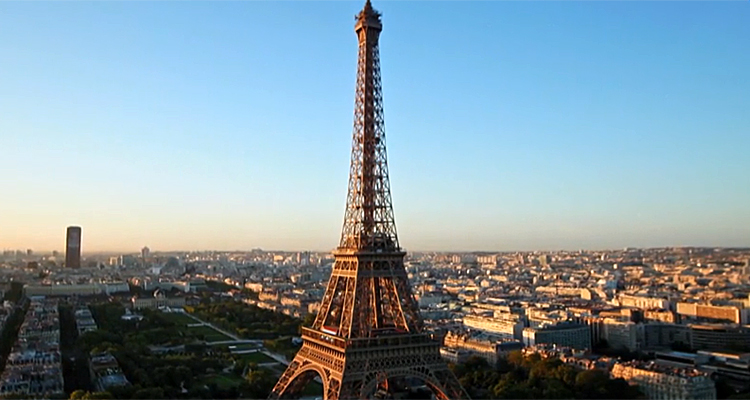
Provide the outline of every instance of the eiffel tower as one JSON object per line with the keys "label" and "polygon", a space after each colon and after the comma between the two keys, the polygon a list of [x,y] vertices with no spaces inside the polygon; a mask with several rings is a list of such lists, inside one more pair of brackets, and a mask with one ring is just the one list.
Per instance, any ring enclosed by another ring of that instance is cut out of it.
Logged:
{"label": "eiffel tower", "polygon": [[440,356],[438,342],[425,332],[417,304],[413,296],[403,260],[406,253],[399,247],[391,198],[386,153],[378,42],[382,26],[380,16],[368,0],[363,9],[356,17],[355,31],[358,37],[359,49],[351,162],[345,218],[339,247],[334,251],[335,263],[313,327],[302,329],[303,345],[275,386],[269,398],[273,399],[297,397],[306,384],[316,377],[321,378],[325,400],[350,399],[389,398],[414,382],[426,385],[438,399],[468,399],[468,396]]}

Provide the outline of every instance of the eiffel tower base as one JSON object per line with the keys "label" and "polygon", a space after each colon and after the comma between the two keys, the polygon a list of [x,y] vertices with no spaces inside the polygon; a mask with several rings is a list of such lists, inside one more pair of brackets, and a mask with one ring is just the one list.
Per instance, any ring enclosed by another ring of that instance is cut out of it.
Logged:
{"label": "eiffel tower base", "polygon": [[301,392],[308,383],[317,377],[322,381],[324,400],[355,399],[368,399],[375,398],[376,391],[388,390],[387,385],[388,380],[402,378],[415,378],[423,382],[438,399],[469,399],[464,391],[439,354],[439,344],[425,334],[407,334],[368,339],[351,340],[345,349],[341,339],[328,336],[321,332],[306,328],[303,333],[304,344],[281,377],[268,399],[279,399],[298,398]]}

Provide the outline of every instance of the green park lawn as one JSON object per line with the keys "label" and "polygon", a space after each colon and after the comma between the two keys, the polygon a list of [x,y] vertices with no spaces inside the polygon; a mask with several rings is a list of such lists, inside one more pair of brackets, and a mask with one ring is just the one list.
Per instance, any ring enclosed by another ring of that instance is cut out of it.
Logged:
{"label": "green park lawn", "polygon": [[229,341],[234,339],[219,332],[208,326],[203,325],[205,326],[189,327],[185,329],[192,334],[201,335],[205,336],[205,340],[208,342],[225,341]]}
{"label": "green park lawn", "polygon": [[243,380],[243,378],[231,375],[223,374],[212,374],[205,377],[201,379],[200,383],[204,385],[209,385],[210,383],[214,383],[222,390],[226,390],[230,388],[238,386]]}
{"label": "green park lawn", "polygon": [[180,313],[163,313],[164,318],[176,324],[185,326],[189,324],[196,323],[196,321],[188,316],[184,314]]}
{"label": "green park lawn", "polygon": [[242,359],[258,364],[276,362],[274,359],[261,352],[253,352],[255,353],[250,353],[238,355]]}
{"label": "green park lawn", "polygon": [[162,316],[166,319],[180,326],[179,330],[193,334],[204,335],[207,342],[225,341],[234,340],[209,326],[201,326],[191,327],[187,325],[199,323],[196,320],[182,313],[163,313]]}

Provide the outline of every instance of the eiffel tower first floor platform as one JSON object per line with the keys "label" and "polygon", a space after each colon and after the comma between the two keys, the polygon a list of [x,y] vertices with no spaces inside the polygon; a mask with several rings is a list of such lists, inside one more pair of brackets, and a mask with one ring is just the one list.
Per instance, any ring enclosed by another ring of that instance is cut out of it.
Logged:
{"label": "eiffel tower first floor platform", "polygon": [[343,339],[311,328],[302,328],[303,345],[275,386],[269,398],[275,399],[298,398],[304,387],[314,378],[319,377],[323,385],[324,400],[353,399],[373,399],[379,393],[389,390],[389,381],[412,378],[420,381],[430,389],[439,400],[463,400],[469,398],[454,375],[448,368],[439,353],[440,344],[428,334],[395,334],[374,338],[352,339]]}

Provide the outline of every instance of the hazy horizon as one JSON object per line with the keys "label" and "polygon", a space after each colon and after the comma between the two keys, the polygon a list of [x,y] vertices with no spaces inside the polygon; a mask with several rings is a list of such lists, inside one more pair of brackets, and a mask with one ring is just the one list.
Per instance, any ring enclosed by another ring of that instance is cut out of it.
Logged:
{"label": "hazy horizon", "polygon": [[[585,251],[590,252],[604,252],[621,251],[625,249],[646,250],[650,250],[668,248],[703,248],[726,249],[738,249],[743,250],[750,249],[750,246],[717,246],[681,245],[679,246],[666,246],[640,247],[626,246],[619,248],[579,248],[557,249],[477,249],[463,250],[449,249],[445,250],[403,249],[409,253],[441,253],[445,254],[464,253],[528,253],[537,252],[544,253],[567,252]],[[149,247],[150,253],[152,255],[168,253],[202,253],[206,252],[227,253],[237,252],[241,253],[245,253],[260,249],[264,252],[274,252],[293,253],[300,252],[323,253],[330,253],[335,251],[335,247],[327,250],[305,249],[276,249],[268,248],[228,249],[189,249],[169,250],[153,249]],[[142,248],[135,250],[131,249],[117,250],[82,251],[81,257],[107,255],[140,254]],[[34,251],[34,256],[41,255],[48,255],[55,251],[61,256],[65,254],[64,248],[53,250],[44,249],[42,250],[31,249]],[[0,251],[5,250],[25,250],[29,248],[2,248]]]}
{"label": "hazy horizon", "polygon": [[[646,247],[750,247],[750,95],[750,2],[399,2],[375,0],[372,5],[384,14],[380,48],[388,154],[395,215],[401,246],[410,251],[496,251]],[[339,2],[0,2],[0,109],[0,171],[4,171],[0,211],[0,249],[64,249],[66,226],[81,225],[83,252],[136,252],[146,244],[152,249],[293,248],[329,251],[337,246],[343,219],[349,166],[357,50],[353,17],[365,1]]]}

